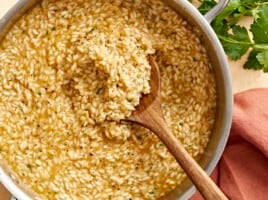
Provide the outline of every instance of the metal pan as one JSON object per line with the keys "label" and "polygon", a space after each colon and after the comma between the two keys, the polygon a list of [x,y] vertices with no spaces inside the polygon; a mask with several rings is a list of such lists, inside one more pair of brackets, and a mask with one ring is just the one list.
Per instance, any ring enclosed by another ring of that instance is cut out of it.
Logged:
{"label": "metal pan", "polygon": [[[186,19],[191,24],[199,29],[201,33],[201,39],[206,48],[210,58],[210,60],[215,70],[216,80],[218,99],[215,125],[208,145],[202,157],[199,162],[208,174],[210,174],[218,162],[224,150],[228,137],[232,119],[233,97],[230,76],[227,59],[222,47],[215,33],[209,24],[217,14],[225,7],[229,0],[220,0],[218,4],[204,16],[200,14],[194,6],[186,0],[165,0],[166,3]],[[0,161],[0,180],[5,187],[15,196],[21,200],[25,200],[34,199],[36,195],[28,190],[11,171],[4,161]],[[2,40],[8,31],[16,21],[20,17],[29,9],[41,0],[19,0],[0,20],[0,41]],[[187,199],[194,194],[195,188],[188,178],[174,190],[161,199],[164,200]]]}

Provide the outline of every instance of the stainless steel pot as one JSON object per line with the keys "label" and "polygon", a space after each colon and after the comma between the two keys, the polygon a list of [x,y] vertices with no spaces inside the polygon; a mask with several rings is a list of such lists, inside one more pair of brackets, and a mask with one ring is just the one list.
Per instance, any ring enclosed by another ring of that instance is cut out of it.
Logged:
{"label": "stainless steel pot", "polygon": [[[209,24],[212,20],[227,4],[228,0],[220,0],[218,4],[211,10],[203,16],[199,13],[195,7],[186,0],[166,0],[165,2],[167,3],[181,15],[187,19],[192,25],[198,27],[201,32],[201,39],[207,50],[211,61],[215,69],[218,96],[216,120],[209,144],[204,154],[199,163],[209,175],[215,167],[221,156],[225,147],[228,137],[232,119],[233,96],[230,78],[226,56],[220,43],[215,33]],[[36,194],[29,192],[26,188],[12,173],[4,162],[5,161],[0,161],[0,180],[5,187],[15,196],[21,200],[25,200],[34,199]],[[0,20],[0,42],[8,31],[20,16],[41,0],[19,0]],[[188,178],[181,185],[169,194],[161,199],[188,199],[195,191],[194,187]]]}

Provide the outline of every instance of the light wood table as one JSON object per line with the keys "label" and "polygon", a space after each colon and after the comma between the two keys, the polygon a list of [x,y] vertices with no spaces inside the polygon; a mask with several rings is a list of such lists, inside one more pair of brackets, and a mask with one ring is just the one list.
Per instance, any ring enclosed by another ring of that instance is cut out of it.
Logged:
{"label": "light wood table", "polygon": [[[261,71],[247,70],[243,69],[243,63],[244,63],[246,59],[245,55],[241,60],[235,62],[233,61],[229,61],[230,68],[232,79],[233,88],[233,92],[235,93],[243,91],[254,88],[263,87],[268,87],[268,73],[266,74]],[[0,17],[2,17],[7,11],[17,0],[0,0]],[[0,200],[9,200],[10,196],[10,195],[4,187],[0,184]],[[242,26],[243,25],[249,26],[250,22],[250,18],[246,18],[241,21]]]}

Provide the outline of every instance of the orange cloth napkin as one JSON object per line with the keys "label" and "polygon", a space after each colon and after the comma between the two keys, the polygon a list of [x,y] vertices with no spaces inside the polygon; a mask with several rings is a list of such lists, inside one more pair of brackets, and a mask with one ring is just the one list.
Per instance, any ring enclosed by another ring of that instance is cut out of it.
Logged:
{"label": "orange cloth napkin", "polygon": [[[255,89],[236,94],[234,100],[234,108],[233,121],[230,136],[226,148],[220,161],[211,176],[213,179],[227,196],[231,200],[268,200],[268,88],[266,89]],[[198,200],[203,199],[197,191],[191,199],[192,200]]]}

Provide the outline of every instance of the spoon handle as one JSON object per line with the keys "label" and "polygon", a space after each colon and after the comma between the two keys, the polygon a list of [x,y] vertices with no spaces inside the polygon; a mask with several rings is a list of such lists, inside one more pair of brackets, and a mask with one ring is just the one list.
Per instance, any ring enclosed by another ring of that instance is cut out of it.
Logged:
{"label": "spoon handle", "polygon": [[165,122],[163,118],[158,115],[151,115],[150,118],[154,121],[153,126],[147,126],[150,130],[154,132],[165,145],[172,154],[189,177],[206,200],[226,200],[228,199],[225,195],[212,180],[207,174],[200,166],[188,153],[179,141],[168,129]]}
{"label": "spoon handle", "polygon": [[156,62],[152,56],[149,56],[149,59],[151,67],[151,77],[150,79],[151,93],[142,97],[140,103],[132,113],[132,114],[127,120],[141,125],[149,129],[156,134],[159,138],[166,146],[195,185],[199,191],[203,196],[207,200],[226,200],[228,199],[224,194],[210,178],[206,173],[188,153],[180,142],[174,136],[168,129],[165,122],[161,107],[161,103],[160,96],[161,98],[160,87],[160,75],[159,68]]}

